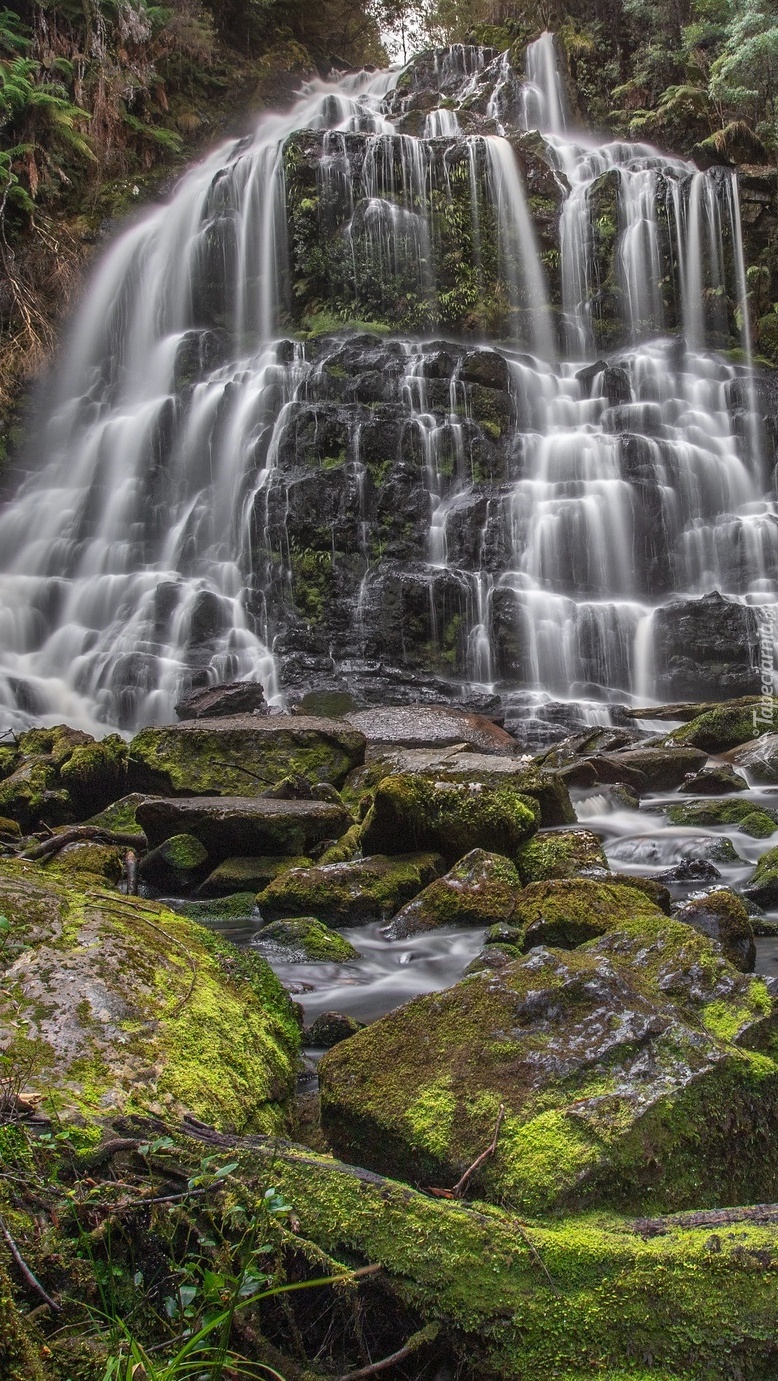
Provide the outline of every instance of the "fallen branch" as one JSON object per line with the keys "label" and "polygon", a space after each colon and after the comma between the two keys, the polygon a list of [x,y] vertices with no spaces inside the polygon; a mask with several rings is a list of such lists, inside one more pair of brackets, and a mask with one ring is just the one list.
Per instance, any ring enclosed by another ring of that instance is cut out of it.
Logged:
{"label": "fallen branch", "polygon": [[485,1151],[481,1153],[469,1168],[464,1173],[451,1192],[454,1198],[462,1197],[467,1184],[477,1169],[496,1152],[500,1129],[505,1116],[505,1106],[501,1104],[499,1109],[492,1141]]}
{"label": "fallen branch", "polygon": [[0,1219],[0,1231],[10,1251],[14,1261],[29,1286],[34,1289],[49,1307],[56,1313],[61,1312],[61,1307],[50,1297],[24,1260],[15,1241],[1,1217]]}
{"label": "fallen branch", "polygon": [[140,842],[137,834],[113,831],[98,826],[83,825],[71,827],[51,836],[40,843],[25,850],[20,857],[30,861],[39,861],[55,854],[72,843],[85,842],[98,842],[136,848]]}
{"label": "fallen branch", "polygon": [[644,1219],[636,1220],[633,1225],[635,1232],[644,1237],[661,1235],[674,1229],[722,1226],[739,1222],[778,1222],[778,1203],[769,1203],[756,1205],[710,1210],[689,1211],[652,1219]]}
{"label": "fallen branch", "polygon": [[404,1346],[393,1354],[373,1364],[345,1374],[340,1377],[338,1381],[360,1381],[364,1378],[371,1377],[395,1365],[404,1360],[426,1344],[434,1341],[439,1334],[439,1324],[433,1323],[413,1335]]}

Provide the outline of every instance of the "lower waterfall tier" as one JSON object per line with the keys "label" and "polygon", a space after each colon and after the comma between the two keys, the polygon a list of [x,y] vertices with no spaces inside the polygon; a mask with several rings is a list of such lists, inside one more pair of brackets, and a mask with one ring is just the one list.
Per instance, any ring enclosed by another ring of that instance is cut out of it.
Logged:
{"label": "lower waterfall tier", "polygon": [[603,703],[631,696],[674,700],[759,691],[757,609],[773,599],[778,555],[778,517],[770,489],[775,447],[765,421],[770,383],[715,355],[690,351],[679,338],[656,340],[603,361],[549,365],[505,350],[347,334],[301,343],[279,340],[249,358],[232,359],[227,336],[191,330],[160,344],[157,393],[103,412],[85,399],[67,402],[47,425],[48,465],[0,517],[0,542],[8,563],[0,579],[3,613],[0,696],[11,724],[32,718],[126,727],[168,719],[182,691],[215,680],[260,679],[271,698],[294,700],[310,689],[349,692],[357,703],[424,696],[527,703],[527,692]]}

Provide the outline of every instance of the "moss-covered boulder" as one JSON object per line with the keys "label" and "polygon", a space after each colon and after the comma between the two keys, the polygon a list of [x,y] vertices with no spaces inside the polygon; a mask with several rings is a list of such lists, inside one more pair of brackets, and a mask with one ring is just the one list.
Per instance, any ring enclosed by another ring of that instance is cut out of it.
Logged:
{"label": "moss-covered boulder", "polygon": [[475,848],[516,857],[521,845],[536,829],[540,813],[536,800],[518,793],[512,786],[487,786],[479,782],[437,781],[407,773],[384,778],[379,784],[363,828],[363,848],[365,852],[403,853],[421,849],[434,850],[453,862]]}
{"label": "moss-covered boulder", "polygon": [[264,918],[289,917],[312,914],[330,925],[348,927],[388,919],[443,871],[443,861],[439,855],[428,852],[394,856],[375,855],[353,862],[291,869],[280,875],[257,895],[257,904]]}
{"label": "moss-covered boulder", "polygon": [[527,883],[557,878],[573,877],[584,869],[593,868],[607,869],[608,863],[599,837],[588,830],[581,829],[573,831],[541,831],[521,847],[517,861],[523,881]]}
{"label": "moss-covered boulder", "polygon": [[186,798],[152,798],[139,805],[136,813],[151,846],[155,848],[173,835],[188,834],[198,839],[214,862],[236,856],[307,856],[312,846],[340,837],[353,821],[343,806],[312,800],[280,800],[251,797],[190,797]]}
{"label": "moss-covered boulder", "polygon": [[515,867],[505,856],[476,849],[466,855],[445,875],[431,883],[395,915],[383,933],[388,940],[404,939],[413,935],[451,926],[464,927],[489,926],[499,921],[509,921],[513,915],[522,883]]}
{"label": "moss-covered boulder", "polygon": [[320,962],[347,963],[360,957],[358,951],[342,936],[312,916],[305,916],[273,921],[263,927],[254,940],[254,946],[269,959],[275,959],[287,963],[301,963]]}
{"label": "moss-covered boulder", "polygon": [[[336,1152],[374,1170],[393,1173],[425,1186],[450,1187],[490,1144],[501,1105],[504,1111],[495,1154],[481,1165],[470,1185],[472,1192],[532,1215],[583,1205],[616,1205],[648,1211],[691,1207],[714,1196],[717,1203],[772,1201],[778,1192],[778,1064],[768,1051],[774,1038],[773,1001],[763,981],[740,975],[706,937],[663,916],[633,921],[571,953],[541,947],[523,959],[467,978],[444,992],[421,997],[376,1022],[321,1060],[322,1121]],[[733,1155],[732,1126],[738,1127],[737,1153]]]}
{"label": "moss-covered boulder", "polygon": [[540,812],[539,821],[545,828],[576,823],[576,816],[567,787],[557,772],[544,770],[515,757],[490,755],[472,752],[455,753],[415,749],[387,752],[378,757],[372,756],[367,766],[352,773],[347,786],[349,795],[358,797],[367,790],[373,790],[382,779],[388,776],[409,774],[429,777],[433,780],[474,784],[489,787],[509,786],[521,795],[533,798],[537,802]]}
{"label": "moss-covered boulder", "polygon": [[725,763],[709,764],[709,765],[686,779],[679,789],[684,793],[716,796],[747,790],[749,785],[744,776]]}
{"label": "moss-covered boulder", "polygon": [[255,893],[252,891],[234,893],[210,899],[184,899],[178,898],[166,899],[166,905],[178,913],[205,925],[233,921],[248,921],[256,909]]}
{"label": "moss-covered boulder", "polygon": [[758,906],[765,909],[772,909],[778,906],[778,845],[768,850],[760,857],[752,878],[747,886],[743,889],[746,896]]}
{"label": "moss-covered boulder", "polygon": [[735,967],[745,973],[753,972],[756,956],[754,934],[747,910],[741,898],[729,889],[721,887],[703,896],[695,896],[674,911],[675,919],[691,925],[698,931],[721,944],[724,954]]}
{"label": "moss-covered boulder", "polygon": [[305,856],[239,856],[226,859],[210,872],[198,888],[198,895],[204,898],[226,896],[238,891],[257,893],[276,877],[292,867],[312,866],[312,860]]}
{"label": "moss-covered boulder", "polygon": [[206,929],[156,904],[67,883],[32,864],[1,862],[0,867],[0,909],[12,926],[1,956],[0,1045],[24,1089],[64,1117],[93,1120],[121,1112],[148,1111],[179,1117],[185,1110],[216,1127],[275,1132],[283,1125],[284,1107],[294,1093],[300,1035],[292,1004],[265,961],[213,936]]}
{"label": "moss-covered boulder", "polygon": [[49,757],[37,757],[26,760],[0,783],[0,815],[17,822],[24,833],[41,824],[51,827],[74,822],[75,815],[70,797],[67,791],[59,787],[59,778],[57,768]]}
{"label": "moss-covered boulder", "polygon": [[339,786],[351,770],[364,761],[365,736],[345,722],[290,716],[244,716],[188,721],[159,728],[145,728],[132,740],[129,750],[129,777],[132,790],[194,795],[257,796],[289,775],[299,774],[310,782],[327,782]]}
{"label": "moss-covered boulder", "polygon": [[0,816],[0,839],[9,842],[15,842],[21,839],[21,829],[17,821]]}
{"label": "moss-covered boulder", "polygon": [[59,771],[60,783],[69,793],[78,817],[101,810],[123,795],[126,789],[128,748],[126,742],[116,733],[100,741],[77,745],[62,764]]}
{"label": "moss-covered boulder", "polygon": [[101,882],[108,886],[115,885],[121,879],[124,867],[125,849],[97,842],[75,842],[66,846],[53,856],[45,865],[46,872],[75,877],[80,874],[86,874],[90,876],[93,885]]}
{"label": "moss-covered boulder", "polygon": [[138,870],[141,876],[154,887],[162,890],[187,891],[196,885],[208,867],[208,852],[199,839],[189,833],[179,833],[171,836],[149,852],[141,861]]}
{"label": "moss-covered boulder", "polygon": [[726,755],[735,767],[746,772],[751,780],[758,784],[773,785],[778,784],[778,732],[768,732],[757,739],[748,741]]}
{"label": "moss-covered boulder", "polygon": [[513,923],[522,929],[521,946],[525,951],[539,944],[571,949],[615,929],[626,920],[640,920],[655,921],[660,910],[645,893],[637,888],[584,878],[567,878],[529,884],[518,896],[513,918]]}
{"label": "moss-covered boulder", "polygon": [[743,833],[758,839],[768,838],[778,830],[778,812],[754,805],[752,801],[740,798],[728,799],[698,800],[674,804],[668,808],[668,818],[672,824],[684,826],[733,826]]}
{"label": "moss-covered boulder", "polygon": [[[778,719],[778,698],[766,697],[763,705],[761,701],[756,703],[749,697],[741,701],[728,702],[707,711],[676,730],[669,737],[668,742],[699,748],[710,754],[722,753],[754,740],[772,731]],[[764,706],[769,707],[769,712],[765,712]]]}

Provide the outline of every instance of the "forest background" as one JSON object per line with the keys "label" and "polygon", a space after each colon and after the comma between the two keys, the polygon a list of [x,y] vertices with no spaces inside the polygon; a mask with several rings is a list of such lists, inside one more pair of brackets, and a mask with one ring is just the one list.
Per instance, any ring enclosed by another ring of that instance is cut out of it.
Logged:
{"label": "forest background", "polygon": [[[764,166],[778,159],[778,0],[533,0],[236,0],[20,0],[0,12],[0,428],[0,457],[14,437],[16,410],[24,388],[56,345],[58,324],[78,290],[84,267],[119,217],[164,191],[180,169],[216,139],[248,127],[262,109],[286,101],[304,80],[333,70],[405,60],[421,48],[453,42],[477,42],[518,51],[545,28],[557,30],[563,42],[584,118],[594,127],[715,162]],[[761,292],[758,272],[748,285],[757,299]],[[771,304],[755,301],[756,315]]]}

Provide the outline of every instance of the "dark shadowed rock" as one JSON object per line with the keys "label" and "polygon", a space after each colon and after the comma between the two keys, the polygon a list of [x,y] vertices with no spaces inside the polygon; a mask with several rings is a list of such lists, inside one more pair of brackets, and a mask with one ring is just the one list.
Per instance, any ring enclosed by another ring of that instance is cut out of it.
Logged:
{"label": "dark shadowed rock", "polygon": [[257,895],[257,904],[264,917],[293,917],[309,913],[334,926],[362,925],[387,919],[443,871],[443,862],[439,855],[431,852],[389,856],[375,855],[354,861],[290,869],[279,876]]}
{"label": "dark shadowed rock", "polygon": [[250,713],[266,713],[268,708],[263,689],[259,683],[236,682],[207,687],[193,692],[175,705],[175,712],[178,720],[185,720],[240,715]]}
{"label": "dark shadowed rock", "polygon": [[313,801],[280,801],[226,796],[219,797],[159,798],[146,801],[137,808],[137,817],[153,848],[173,835],[187,834],[199,839],[212,859],[268,854],[306,855],[311,846],[325,840],[339,837],[351,825],[351,818],[345,810],[329,803]]}
{"label": "dark shadowed rock", "polygon": [[330,1049],[364,1029],[364,1024],[343,1013],[334,1011],[322,1013],[311,1026],[304,1031],[304,1038],[306,1043],[314,1047]]}

